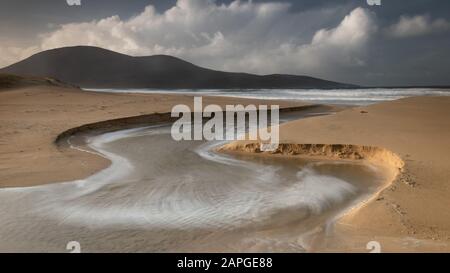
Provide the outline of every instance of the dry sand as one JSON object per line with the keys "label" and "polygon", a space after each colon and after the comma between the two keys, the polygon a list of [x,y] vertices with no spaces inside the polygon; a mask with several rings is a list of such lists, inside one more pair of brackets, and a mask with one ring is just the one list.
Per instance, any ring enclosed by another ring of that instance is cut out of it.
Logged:
{"label": "dry sand", "polygon": [[[395,175],[392,180],[382,192],[361,207],[346,214],[336,225],[336,235],[325,240],[317,250],[367,252],[366,243],[373,240],[380,243],[383,251],[450,251],[450,97],[416,97],[359,108],[348,109],[335,115],[307,119],[288,123],[281,126],[280,131],[281,146],[277,154],[288,156],[325,157],[337,159],[367,160],[377,164],[383,164],[391,168]],[[258,146],[247,142],[235,142],[224,147],[225,151],[258,152]],[[323,144],[315,146],[300,144]]]}
{"label": "dry sand", "polygon": [[[57,146],[54,142],[59,135],[67,130],[87,124],[128,117],[141,116],[141,118],[123,120],[116,125],[123,127],[132,122],[144,122],[162,120],[168,115],[153,115],[157,113],[169,113],[174,105],[179,104],[193,105],[193,97],[185,95],[123,94],[100,93],[83,91],[73,88],[66,88],[51,86],[36,86],[25,88],[0,91],[0,187],[19,187],[82,179],[109,165],[109,161],[97,156],[71,149],[65,149]],[[221,105],[241,103],[246,104],[257,104],[261,102],[256,100],[212,97],[204,99],[204,105],[213,103]],[[272,101],[282,107],[302,107],[307,105],[299,102],[280,102]],[[107,122],[106,126],[113,125]]]}

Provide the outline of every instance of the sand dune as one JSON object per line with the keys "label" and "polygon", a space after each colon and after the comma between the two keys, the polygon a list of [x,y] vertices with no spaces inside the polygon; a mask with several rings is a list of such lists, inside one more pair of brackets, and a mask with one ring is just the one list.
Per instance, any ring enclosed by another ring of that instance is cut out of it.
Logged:
{"label": "sand dune", "polygon": [[21,76],[13,74],[6,74],[0,73],[0,91],[8,90],[16,88],[21,88],[40,85],[43,86],[52,86],[67,87],[71,87],[76,88],[76,86],[70,85],[62,82],[56,79],[51,78],[47,77],[47,78],[28,76]]}

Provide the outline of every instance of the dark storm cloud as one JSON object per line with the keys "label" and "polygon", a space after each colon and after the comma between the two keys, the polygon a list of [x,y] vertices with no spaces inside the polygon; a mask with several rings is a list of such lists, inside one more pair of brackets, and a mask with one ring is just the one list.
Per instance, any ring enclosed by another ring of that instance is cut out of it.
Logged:
{"label": "dark storm cloud", "polygon": [[176,3],[176,0],[130,0],[126,1],[122,0],[81,0],[82,6],[69,6],[65,0],[40,0],[36,1],[24,0],[0,0],[0,15],[1,21],[0,28],[2,36],[11,36],[23,40],[29,38],[29,35],[34,35],[40,32],[46,31],[60,24],[87,21],[106,17],[117,14],[126,18],[138,13],[144,9],[147,5],[155,5],[159,10],[164,10]]}
{"label": "dark storm cloud", "polygon": [[[450,60],[450,1],[434,0],[382,0],[382,6],[372,7],[367,5],[366,0],[344,0],[340,1],[308,0],[284,1],[268,0],[254,1],[250,6],[238,5],[222,10],[216,7],[222,3],[228,5],[233,1],[184,0],[182,6],[170,14],[163,13],[177,4],[175,0],[148,1],[140,0],[82,0],[82,7],[69,7],[64,0],[44,0],[36,1],[14,0],[0,0],[0,67],[43,49],[79,43],[96,45],[135,55],[155,54],[159,53],[175,55],[208,67],[229,70],[238,70],[259,73],[279,73],[307,74],[337,80],[369,85],[449,84]],[[149,5],[155,7],[154,11],[144,10]],[[279,3],[274,5],[258,6],[263,3]],[[188,15],[196,18],[187,22]],[[214,8],[206,12],[206,6]]]}

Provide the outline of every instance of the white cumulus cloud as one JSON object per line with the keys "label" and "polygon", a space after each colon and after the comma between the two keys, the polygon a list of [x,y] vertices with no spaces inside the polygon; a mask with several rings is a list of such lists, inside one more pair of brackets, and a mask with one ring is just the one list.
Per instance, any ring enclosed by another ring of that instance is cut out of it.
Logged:
{"label": "white cumulus cloud", "polygon": [[450,31],[450,22],[444,19],[436,19],[432,20],[429,16],[425,15],[419,15],[415,16],[402,16],[397,23],[393,25],[388,28],[388,34],[392,37],[398,38],[402,38],[420,36],[446,31]]}

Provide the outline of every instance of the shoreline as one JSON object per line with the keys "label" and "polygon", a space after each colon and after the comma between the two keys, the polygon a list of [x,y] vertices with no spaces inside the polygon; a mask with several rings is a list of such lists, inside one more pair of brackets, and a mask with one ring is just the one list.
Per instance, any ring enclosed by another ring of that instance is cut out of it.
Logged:
{"label": "shoreline", "polygon": [[[174,122],[179,118],[172,118],[170,112],[166,113],[156,113],[147,115],[135,116],[101,121],[82,125],[77,127],[71,128],[57,135],[54,141],[54,144],[63,146],[65,141],[69,138],[75,135],[85,133],[97,133],[101,134],[116,131],[136,128]],[[328,105],[312,104],[311,105],[288,107],[279,109],[280,113],[287,113],[299,111],[306,111],[318,108],[325,108],[329,107]],[[271,102],[269,99],[267,102]]]}

